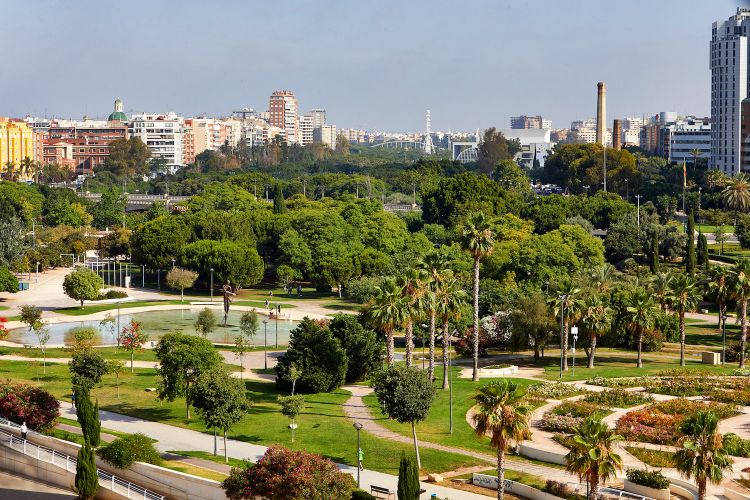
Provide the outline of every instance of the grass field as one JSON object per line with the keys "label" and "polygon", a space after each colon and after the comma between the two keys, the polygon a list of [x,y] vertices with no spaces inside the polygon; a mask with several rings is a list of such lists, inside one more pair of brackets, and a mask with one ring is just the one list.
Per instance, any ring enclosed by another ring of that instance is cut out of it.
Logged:
{"label": "grass field", "polygon": [[[0,355],[14,355],[26,357],[41,361],[43,354],[38,348],[26,348],[0,347]],[[115,347],[105,347],[103,348],[96,348],[96,352],[100,353],[105,359],[128,361],[130,360],[130,353],[123,349],[119,349]],[[64,348],[50,348],[46,350],[46,358],[70,358],[72,354],[71,350]],[[156,357],[153,350],[148,349],[134,352],[134,360],[145,361],[156,361]]]}
{"label": "grass field", "polygon": [[[72,316],[78,316],[87,315],[99,312],[111,310],[118,308],[118,304],[106,303],[108,304],[88,304],[81,308],[77,306],[73,307],[59,308],[54,311],[57,313]],[[178,300],[162,300],[158,301],[140,301],[120,302],[120,309],[125,309],[139,307],[161,305],[172,305],[187,304],[187,302],[182,302]]]}

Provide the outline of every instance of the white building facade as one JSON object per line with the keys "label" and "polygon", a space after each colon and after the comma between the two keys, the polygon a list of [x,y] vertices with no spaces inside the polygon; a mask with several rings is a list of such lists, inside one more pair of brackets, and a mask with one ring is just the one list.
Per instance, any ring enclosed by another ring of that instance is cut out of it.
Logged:
{"label": "white building facade", "polygon": [[711,125],[700,120],[690,120],[688,121],[679,121],[672,125],[665,127],[665,134],[668,134],[669,148],[668,161],[678,163],[692,163],[696,157],[693,152],[698,153],[697,159],[711,159]]}
{"label": "white building facade", "polygon": [[183,149],[184,119],[171,111],[167,114],[140,114],[131,116],[128,132],[130,137],[138,137],[146,144],[150,151],[152,158],[160,158],[164,160],[168,168],[173,171],[184,166]]}

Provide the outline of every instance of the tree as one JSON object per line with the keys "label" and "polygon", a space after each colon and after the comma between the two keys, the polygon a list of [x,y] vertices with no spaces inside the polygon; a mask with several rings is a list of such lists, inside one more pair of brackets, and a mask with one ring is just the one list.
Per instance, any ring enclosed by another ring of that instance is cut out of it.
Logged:
{"label": "tree", "polygon": [[291,441],[294,442],[295,432],[297,425],[295,421],[296,417],[303,411],[305,399],[303,395],[291,395],[289,396],[278,396],[277,400],[281,407],[281,411],[283,415],[291,419],[290,427],[292,430],[292,437]]}
{"label": "tree", "polygon": [[551,311],[542,294],[537,291],[528,295],[522,295],[518,297],[511,315],[512,332],[511,343],[515,349],[523,350],[533,346],[535,361],[539,360],[543,353],[546,344],[551,337],[556,327]]}
{"label": "tree", "polygon": [[706,236],[700,231],[698,236],[697,255],[697,263],[700,269],[707,270],[709,265],[709,255],[708,244]]}
{"label": "tree", "polygon": [[740,340],[741,347],[739,361],[740,368],[744,368],[748,325],[747,323],[748,303],[750,299],[750,259],[743,258],[737,260],[731,268],[731,273],[730,284],[733,298],[738,304],[740,308],[741,335]]}
{"label": "tree", "polygon": [[73,333],[73,344],[70,351],[75,354],[79,353],[92,351],[94,346],[96,336],[98,332],[94,327],[75,327],[67,333]]}
{"label": "tree", "polygon": [[657,307],[653,299],[652,292],[642,287],[636,287],[629,295],[626,310],[626,320],[629,327],[636,334],[638,355],[637,356],[637,367],[642,368],[642,350],[644,333],[653,327]]}
{"label": "tree", "polygon": [[199,313],[194,324],[196,332],[203,336],[205,338],[215,329],[217,321],[215,313],[207,307],[204,307]]}
{"label": "tree", "polygon": [[588,350],[588,368],[593,368],[594,364],[597,342],[598,337],[606,332],[611,321],[611,310],[598,294],[593,294],[584,299],[581,305],[581,321],[585,330],[590,336],[590,346]]}
{"label": "tree", "polygon": [[405,360],[407,366],[411,366],[412,362],[414,345],[413,342],[413,330],[414,322],[420,320],[423,314],[425,303],[425,283],[427,276],[425,272],[417,269],[408,269],[399,280],[402,291],[403,299],[401,305],[404,309],[403,314],[405,321]]}
{"label": "tree", "polygon": [[732,469],[732,462],[723,446],[722,436],[718,431],[718,418],[712,411],[702,411],[684,420],[680,426],[680,430],[684,436],[681,441],[681,448],[675,454],[675,467],[686,479],[695,478],[698,488],[698,500],[705,500],[707,481],[718,485],[723,478],[724,472]]}
{"label": "tree", "polygon": [[482,212],[478,212],[469,218],[462,230],[463,245],[469,252],[473,259],[473,344],[474,348],[473,361],[473,372],[472,381],[478,381],[479,335],[479,265],[482,258],[490,254],[494,248],[495,238],[494,232],[489,221]]}
{"label": "tree", "polygon": [[258,314],[254,311],[247,311],[243,313],[240,319],[240,330],[243,336],[247,339],[252,343],[255,335],[257,333],[259,326]]}
{"label": "tree", "polygon": [[46,322],[40,321],[36,321],[31,327],[37,338],[38,343],[41,351],[43,355],[43,371],[46,375],[46,346],[49,341],[50,337],[49,327]]}
{"label": "tree", "polygon": [[170,332],[163,336],[155,348],[155,354],[160,363],[157,373],[159,377],[158,398],[173,401],[176,397],[184,396],[186,400],[186,418],[190,419],[191,394],[190,387],[202,373],[218,367],[221,362],[221,357],[214,348],[210,341],[204,338],[185,335],[179,332]]}
{"label": "tree", "polygon": [[401,327],[405,322],[405,311],[403,306],[404,298],[401,293],[401,289],[395,279],[389,277],[384,281],[383,285],[379,287],[375,287],[376,295],[372,303],[369,308],[368,313],[375,324],[386,335],[386,357],[388,365],[393,365],[395,348],[394,347],[394,330]]}
{"label": "tree", "polygon": [[659,241],[658,232],[654,231],[651,236],[650,240],[651,242],[649,267],[652,274],[658,273],[659,269]]}
{"label": "tree", "polygon": [[25,239],[26,227],[26,223],[20,218],[13,215],[8,217],[0,217],[0,267],[11,268],[23,256],[26,249]]}
{"label": "tree", "polygon": [[720,244],[719,255],[722,255],[724,250],[724,243],[728,240],[728,236],[725,231],[723,226],[717,226],[714,232],[714,239],[716,243]]}
{"label": "tree", "polygon": [[102,279],[97,273],[83,267],[78,267],[75,271],[65,276],[63,283],[64,292],[71,298],[80,302],[81,308],[83,308],[84,300],[94,300],[98,298],[100,289],[105,285]]}
{"label": "tree", "polygon": [[347,360],[346,382],[351,383],[366,380],[367,376],[377,370],[382,365],[383,343],[374,331],[365,328],[356,316],[345,314],[337,314],[330,322],[328,327],[332,334],[340,343],[346,354]]}
{"label": "tree", "polygon": [[505,467],[505,455],[508,445],[514,442],[520,442],[528,431],[528,409],[521,401],[525,393],[516,383],[505,380],[489,383],[478,389],[472,397],[477,406],[477,410],[473,417],[475,432],[478,436],[483,437],[489,434],[492,446],[496,448],[497,454],[498,487],[497,496],[498,500],[502,500],[504,496],[505,481],[504,477]]}
{"label": "tree", "polygon": [[120,397],[120,376],[123,372],[125,366],[125,362],[118,360],[107,360],[106,365],[107,370],[107,374],[114,374],[116,378],[117,394],[117,399],[121,398]]}
{"label": "tree", "polygon": [[694,216],[692,210],[689,215],[687,227],[687,247],[685,260],[687,273],[692,277],[694,277],[696,264],[695,241],[694,242],[695,234]]}
{"label": "tree", "polygon": [[220,429],[223,433],[225,462],[228,462],[226,434],[230,428],[244,417],[249,406],[245,393],[245,386],[243,382],[232,377],[221,368],[214,368],[202,372],[196,379],[194,384],[190,389],[190,398],[194,407],[203,418],[205,425],[210,428]]}
{"label": "tree", "polygon": [[237,500],[244,498],[302,499],[311,500],[349,499],[357,484],[351,474],[340,472],[337,466],[329,459],[304,451],[294,451],[277,446],[267,448],[265,453],[256,464],[247,464],[244,469],[233,468],[230,476],[222,485],[230,499]]}
{"label": "tree", "polygon": [[243,287],[251,286],[259,282],[263,276],[264,268],[263,262],[255,247],[244,245],[231,241],[199,240],[184,246],[181,260],[182,265],[197,270],[206,282],[210,279],[211,269],[214,269],[216,279],[220,282],[228,281]]}
{"label": "tree", "polygon": [[19,291],[19,283],[17,278],[11,273],[7,267],[0,267],[0,292],[15,293]]}
{"label": "tree", "polygon": [[448,374],[448,358],[449,354],[448,350],[451,336],[450,327],[451,320],[456,320],[460,319],[464,305],[467,303],[468,295],[461,286],[457,278],[451,276],[446,278],[437,292],[437,309],[442,325],[442,345],[443,379],[442,388],[445,390],[449,389]]}
{"label": "tree", "polygon": [[560,347],[562,351],[562,370],[568,371],[567,358],[569,330],[569,326],[572,321],[574,324],[580,311],[581,304],[580,295],[581,290],[568,280],[564,280],[558,287],[554,298],[548,299],[553,306],[553,310],[554,316],[561,318],[562,331],[560,333]]}
{"label": "tree", "polygon": [[402,452],[399,469],[397,488],[397,496],[398,500],[419,500],[421,487],[419,481],[419,468],[413,458],[407,456]]}
{"label": "tree", "polygon": [[291,383],[289,373],[293,366],[301,372],[298,382],[300,392],[314,393],[329,392],[339,387],[344,383],[348,364],[346,353],[338,340],[333,335],[328,327],[306,317],[291,333],[291,337],[287,351],[279,359],[275,369],[277,376],[276,383],[283,389],[288,389]]}
{"label": "tree", "polygon": [[287,286],[296,279],[301,279],[302,275],[300,271],[286,264],[282,264],[277,267],[276,272],[276,276],[279,282],[283,286]]}
{"label": "tree", "polygon": [[74,354],[69,364],[69,370],[72,374],[72,381],[74,385],[83,387],[90,389],[101,381],[102,376],[107,373],[108,369],[107,364],[102,355],[97,352],[91,351],[84,351]]}
{"label": "tree", "polygon": [[93,500],[99,488],[99,479],[95,462],[95,457],[89,442],[85,438],[83,446],[80,449],[77,458],[76,471],[74,489],[80,500]]}
{"label": "tree", "polygon": [[696,280],[687,274],[678,274],[671,280],[668,298],[668,302],[671,309],[677,311],[679,319],[680,339],[680,365],[685,367],[685,313],[696,309],[702,300],[702,296]]}
{"label": "tree", "polygon": [[90,393],[90,388],[87,386],[74,386],[76,397],[76,415],[85,439],[94,447],[98,446],[100,442],[100,434],[101,424],[99,419],[98,404],[94,405],[91,400]]}
{"label": "tree", "polygon": [[446,279],[453,274],[448,267],[446,256],[438,252],[431,252],[424,256],[418,264],[426,274],[424,308],[429,319],[429,351],[428,378],[434,381],[435,346],[436,328],[440,293]]}
{"label": "tree", "polygon": [[529,193],[531,190],[531,183],[526,171],[513,160],[509,159],[500,161],[495,165],[492,177],[499,184],[506,189],[518,191],[520,193]]}
{"label": "tree", "polygon": [[722,200],[728,209],[740,212],[746,212],[750,211],[750,177],[744,173],[740,173],[729,178],[726,186],[721,193]]}
{"label": "tree", "polygon": [[598,491],[599,484],[615,476],[617,471],[622,469],[622,458],[614,451],[616,442],[622,440],[622,437],[609,428],[604,422],[589,415],[576,427],[572,437],[570,450],[566,457],[566,469],[578,475],[581,480],[585,478],[588,485],[588,500],[595,500],[599,498]]}
{"label": "tree", "polygon": [[143,346],[149,339],[148,335],[143,332],[141,323],[131,319],[131,323],[123,327],[122,333],[120,337],[121,347],[130,353],[130,370],[133,374],[134,351],[141,350]]}
{"label": "tree", "polygon": [[[191,229],[182,218],[170,216],[163,216],[139,225],[134,230],[130,242],[134,262],[145,266],[154,270],[159,269],[165,269],[172,264],[172,259],[180,258],[183,248],[193,237]],[[210,265],[206,270],[210,269]]]}
{"label": "tree", "polygon": [[198,275],[197,273],[188,269],[178,267],[174,267],[167,273],[166,280],[169,287],[173,289],[179,289],[181,294],[181,301],[184,301],[184,289],[192,287],[197,279]]}
{"label": "tree", "polygon": [[93,208],[93,225],[99,229],[116,226],[124,226],[124,218],[127,201],[125,195],[113,187],[104,191],[101,196],[100,200]]}
{"label": "tree", "polygon": [[483,136],[478,146],[477,154],[479,166],[481,171],[486,174],[490,174],[494,170],[497,163],[502,160],[512,159],[513,155],[510,151],[509,146],[509,142],[505,137],[502,132],[497,131],[493,126],[485,131]]}
{"label": "tree", "polygon": [[128,139],[123,138],[112,141],[109,146],[109,155],[100,168],[119,176],[131,177],[147,173],[147,163],[150,157],[150,150],[139,137],[132,137]]}
{"label": "tree", "polygon": [[30,385],[14,383],[7,379],[0,383],[0,415],[14,422],[21,422],[25,421],[28,427],[39,432],[44,432],[54,428],[59,414],[59,403],[54,395],[40,388]]}
{"label": "tree", "polygon": [[349,139],[343,134],[339,133],[336,138],[335,147],[336,152],[344,155],[348,155],[350,150],[351,145]]}
{"label": "tree", "polygon": [[274,187],[273,214],[282,214],[286,212],[286,204],[285,206],[283,191],[281,186],[278,182]]}
{"label": "tree", "polygon": [[117,331],[117,327],[116,318],[109,313],[106,313],[103,319],[99,323],[99,331],[102,332],[102,336],[105,337],[108,333],[112,338],[112,343],[115,344],[115,342],[119,348],[120,344],[120,332]]}
{"label": "tree", "polygon": [[373,376],[372,385],[384,414],[400,423],[411,423],[413,439],[418,469],[422,468],[416,434],[416,423],[425,419],[432,404],[435,394],[435,388],[423,372],[416,368],[407,367],[395,364]]}
{"label": "tree", "polygon": [[28,325],[29,331],[31,331],[33,327],[36,323],[40,322],[42,318],[42,310],[40,307],[30,304],[24,304],[21,308],[20,321]]}
{"label": "tree", "polygon": [[235,356],[239,359],[241,368],[240,375],[240,379],[242,380],[244,376],[244,357],[245,353],[249,351],[250,346],[247,341],[244,335],[237,335],[234,339],[234,348]]}
{"label": "tree", "polygon": [[731,297],[732,292],[731,285],[731,270],[725,266],[715,266],[710,270],[708,280],[704,282],[707,293],[713,297],[717,304],[719,310],[717,327],[721,327],[721,318],[726,314],[727,304]]}

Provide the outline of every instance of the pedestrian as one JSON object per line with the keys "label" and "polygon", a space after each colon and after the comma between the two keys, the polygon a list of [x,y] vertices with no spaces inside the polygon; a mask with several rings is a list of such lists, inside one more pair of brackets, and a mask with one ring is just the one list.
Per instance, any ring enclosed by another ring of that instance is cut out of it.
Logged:
{"label": "pedestrian", "polygon": [[269,297],[272,298],[273,296],[273,291],[272,289],[269,293]]}
{"label": "pedestrian", "polygon": [[277,314],[280,315],[281,311],[281,306],[279,303],[277,306]]}
{"label": "pedestrian", "polygon": [[76,408],[76,394],[74,389],[72,392],[71,400],[72,402],[72,407],[75,408]]}
{"label": "pedestrian", "polygon": [[25,420],[22,424],[20,429],[22,438],[23,439],[25,440],[27,437],[27,433],[28,429]]}
{"label": "pedestrian", "polygon": [[267,298],[265,302],[265,307],[268,308],[269,306],[269,301]]}
{"label": "pedestrian", "polygon": [[300,284],[298,284],[297,287],[298,296],[301,297],[302,295],[302,285]]}

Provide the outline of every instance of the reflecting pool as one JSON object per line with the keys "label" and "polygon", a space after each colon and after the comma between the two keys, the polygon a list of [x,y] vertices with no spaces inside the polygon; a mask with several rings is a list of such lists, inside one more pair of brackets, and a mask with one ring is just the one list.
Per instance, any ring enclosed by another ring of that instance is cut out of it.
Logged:
{"label": "reflecting pool", "polygon": [[[144,332],[148,335],[150,340],[157,340],[166,333],[175,330],[188,334],[195,335],[194,323],[202,307],[184,309],[130,313],[121,312],[119,318],[120,330],[132,320],[140,322]],[[48,325],[50,336],[48,345],[73,344],[73,330],[78,326],[92,327],[100,332],[95,341],[98,345],[115,344],[112,333],[101,327],[99,319],[91,321],[74,321]],[[213,332],[208,335],[208,339],[217,343],[233,343],[234,337],[240,333],[239,326],[242,311],[230,311],[226,327],[223,326],[223,310],[212,309],[216,316],[217,324]],[[280,319],[269,321],[267,325],[267,338],[269,346],[275,346],[278,326],[278,345],[287,346],[289,339],[289,334],[298,322]],[[8,341],[33,345],[39,344],[36,335],[27,328],[18,328],[10,331]],[[253,340],[254,345],[262,346],[264,342],[264,316],[259,315],[259,328]],[[117,320],[117,310],[109,312]]]}

